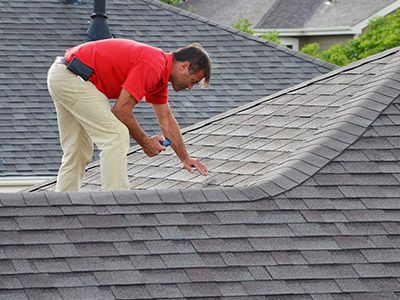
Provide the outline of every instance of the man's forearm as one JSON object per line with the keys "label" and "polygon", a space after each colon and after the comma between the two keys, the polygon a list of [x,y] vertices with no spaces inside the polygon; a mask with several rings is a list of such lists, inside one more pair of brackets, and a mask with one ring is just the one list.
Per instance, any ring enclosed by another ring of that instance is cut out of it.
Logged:
{"label": "man's forearm", "polygon": [[180,131],[180,128],[175,118],[173,118],[169,121],[169,125],[163,126],[162,130],[165,137],[166,137],[172,141],[171,147],[172,147],[180,160],[183,161],[187,160],[190,157],[185,146],[182,135]]}
{"label": "man's forearm", "polygon": [[140,126],[132,112],[118,112],[113,109],[112,110],[114,114],[120,121],[126,125],[129,131],[130,136],[137,141],[139,145],[143,146],[148,137],[146,133],[144,131]]}

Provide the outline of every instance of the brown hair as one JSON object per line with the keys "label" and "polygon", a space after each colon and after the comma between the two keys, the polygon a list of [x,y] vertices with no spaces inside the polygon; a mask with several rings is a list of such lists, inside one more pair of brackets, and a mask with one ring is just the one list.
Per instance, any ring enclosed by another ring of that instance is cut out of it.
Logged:
{"label": "brown hair", "polygon": [[210,81],[212,64],[209,56],[200,43],[193,43],[186,46],[187,47],[180,48],[174,51],[173,54],[174,59],[181,62],[189,61],[190,65],[189,70],[192,74],[199,71],[202,70],[205,72],[205,76],[199,83],[202,88],[208,85]]}

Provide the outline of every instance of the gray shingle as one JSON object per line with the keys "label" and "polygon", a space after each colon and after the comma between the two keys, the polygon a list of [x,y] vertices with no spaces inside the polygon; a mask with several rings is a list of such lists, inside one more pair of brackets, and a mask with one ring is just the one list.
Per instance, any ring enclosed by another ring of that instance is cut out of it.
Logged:
{"label": "gray shingle", "polygon": [[119,299],[131,299],[133,294],[134,295],[139,299],[148,299],[152,298],[147,288],[143,285],[133,285],[129,286],[114,286],[112,287],[112,291],[116,298]]}
{"label": "gray shingle", "polygon": [[365,263],[367,262],[361,251],[357,250],[336,250],[332,251],[301,251],[302,254],[309,264],[344,264],[361,263]]}
{"label": "gray shingle", "polygon": [[84,298],[95,299],[114,299],[113,293],[111,289],[107,287],[81,287],[79,288],[61,288],[57,289],[58,291],[61,295],[63,299],[80,299]]}
{"label": "gray shingle", "polygon": [[72,205],[71,200],[69,197],[68,193],[63,193],[60,192],[56,193],[46,193],[45,195],[49,204],[54,205]]}
{"label": "gray shingle", "polygon": [[130,255],[143,254],[147,254],[150,252],[149,251],[144,243],[145,242],[137,241],[128,241],[126,242],[116,242],[115,241],[114,246],[120,255]]}
{"label": "gray shingle", "polygon": [[81,225],[80,227],[87,228],[97,228],[118,227],[124,227],[128,225],[128,222],[124,216],[118,215],[84,215],[78,217],[79,221]]}
{"label": "gray shingle", "polygon": [[133,255],[135,256],[130,256],[130,259],[133,265],[136,270],[141,270],[141,269],[145,270],[154,269],[163,269],[167,267],[163,260],[159,256],[151,255],[153,256],[145,255]]}
{"label": "gray shingle", "polygon": [[160,235],[163,239],[188,239],[204,238],[208,237],[204,229],[200,226],[169,226],[167,227],[160,227],[157,229]]}
{"label": "gray shingle", "polygon": [[65,233],[69,241],[74,242],[109,242],[126,241],[131,240],[130,236],[125,229],[118,229],[109,228],[105,229],[77,229],[65,230]]}
{"label": "gray shingle", "polygon": [[31,193],[27,193],[23,195],[23,197],[27,206],[39,206],[46,205],[47,203],[47,199],[44,193],[37,193],[33,194]]}
{"label": "gray shingle", "polygon": [[163,298],[182,298],[183,295],[177,285],[173,284],[156,284],[152,285],[146,285],[147,288],[152,298],[158,299]]}
{"label": "gray shingle", "polygon": [[314,238],[311,237],[307,238],[260,238],[256,239],[252,238],[249,239],[250,244],[254,247],[255,250],[262,251],[287,250],[310,250],[315,249],[322,250],[339,249],[339,246],[335,240],[331,238],[327,237],[319,238]]}
{"label": "gray shingle", "polygon": [[193,240],[192,243],[194,248],[198,253],[207,252],[226,252],[231,251],[229,252],[235,251],[233,252],[240,251],[238,252],[245,251],[250,251],[253,249],[249,243],[246,239],[228,239],[209,239]]}
{"label": "gray shingle", "polygon": [[108,271],[94,272],[94,275],[100,284],[107,285],[119,285],[138,284],[143,283],[143,277],[139,271],[129,270],[125,270],[127,271]]}
{"label": "gray shingle", "polygon": [[400,267],[398,263],[394,264],[394,263],[390,264],[356,264],[353,266],[357,273],[363,278],[367,278],[386,277],[398,277],[400,273]]}
{"label": "gray shingle", "polygon": [[340,287],[338,285],[334,280],[302,280],[300,284],[307,294],[308,293],[312,294],[329,293],[333,294],[337,293],[341,293],[342,291]]}
{"label": "gray shingle", "polygon": [[46,273],[52,273],[67,272],[71,271],[71,270],[68,264],[65,260],[61,259],[37,259],[33,261],[36,268],[39,272]]}
{"label": "gray shingle", "polygon": [[265,252],[258,252],[254,253],[250,256],[249,253],[243,252],[238,252],[234,253],[228,252],[229,253],[224,253],[223,252],[222,257],[227,265],[230,266],[248,266],[271,265],[275,265],[276,263],[272,256],[269,253]]}
{"label": "gray shingle", "polygon": [[25,204],[24,199],[22,194],[18,193],[2,193],[0,196],[1,205],[4,206],[24,206]]}
{"label": "gray shingle", "polygon": [[221,292],[218,287],[219,286],[215,283],[185,283],[181,284],[178,284],[179,289],[180,289],[185,297],[216,297],[221,296]]}
{"label": "gray shingle", "polygon": [[398,291],[399,287],[399,282],[393,279],[384,280],[378,279],[337,279],[336,282],[342,291],[347,292],[363,292],[367,291],[372,292],[383,292]]}
{"label": "gray shingle", "polygon": [[291,294],[300,294],[304,292],[303,288],[297,283],[290,284],[283,281],[250,281],[248,282],[243,282],[242,284],[245,289],[249,295],[275,295],[284,294],[282,295]]}
{"label": "gray shingle", "polygon": [[115,199],[114,198],[114,194],[110,192],[106,193],[107,192],[93,192],[95,193],[91,193],[92,198],[94,203],[101,205],[112,205],[117,203]]}

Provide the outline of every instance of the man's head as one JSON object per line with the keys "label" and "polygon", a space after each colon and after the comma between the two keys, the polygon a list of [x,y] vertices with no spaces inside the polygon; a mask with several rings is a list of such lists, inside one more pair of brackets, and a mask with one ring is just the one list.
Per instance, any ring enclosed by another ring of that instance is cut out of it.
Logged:
{"label": "man's head", "polygon": [[199,43],[193,43],[183,48],[179,48],[173,52],[173,56],[174,60],[170,76],[170,81],[175,91],[186,90],[186,89],[190,90],[195,84],[199,83],[203,87],[208,86],[211,76],[211,61],[207,53]]}

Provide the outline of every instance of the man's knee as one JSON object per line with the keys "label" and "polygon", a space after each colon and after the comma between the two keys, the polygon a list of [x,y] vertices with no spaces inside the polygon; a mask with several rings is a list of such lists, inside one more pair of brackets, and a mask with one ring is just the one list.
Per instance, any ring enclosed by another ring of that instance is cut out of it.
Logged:
{"label": "man's knee", "polygon": [[122,123],[121,123],[119,127],[120,127],[119,133],[120,135],[120,140],[123,145],[128,147],[129,149],[130,141],[130,137],[128,128]]}
{"label": "man's knee", "polygon": [[122,123],[119,123],[117,127],[116,125],[116,130],[110,135],[109,146],[112,148],[118,147],[119,148],[123,151],[128,151],[130,144],[130,137],[128,128]]}

